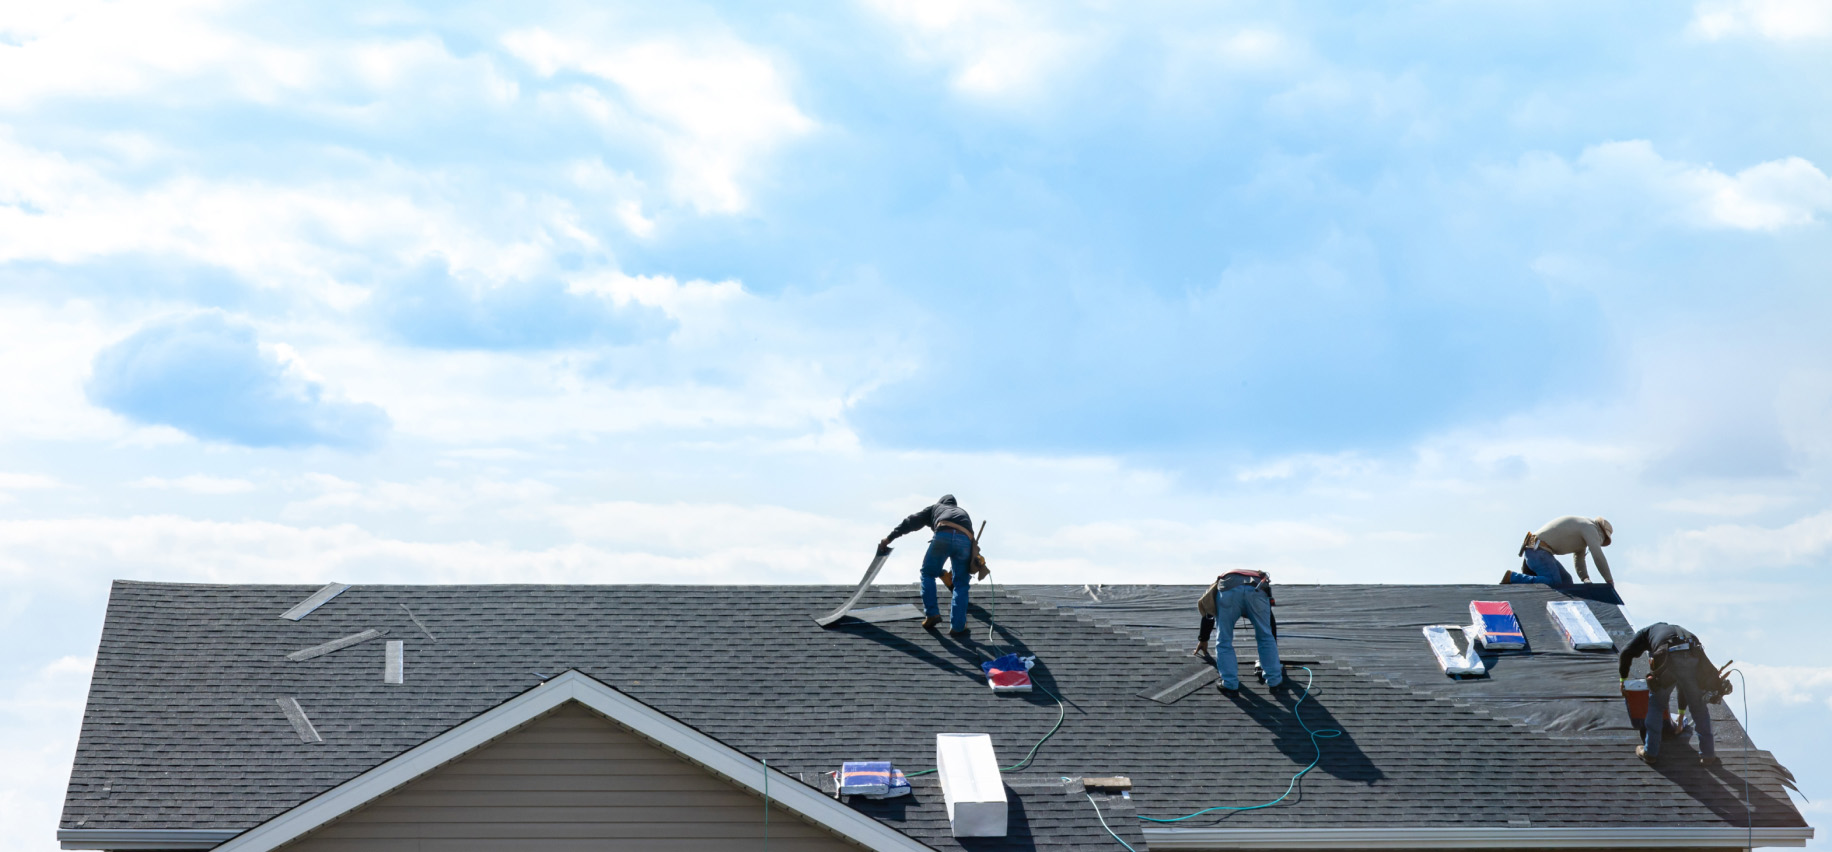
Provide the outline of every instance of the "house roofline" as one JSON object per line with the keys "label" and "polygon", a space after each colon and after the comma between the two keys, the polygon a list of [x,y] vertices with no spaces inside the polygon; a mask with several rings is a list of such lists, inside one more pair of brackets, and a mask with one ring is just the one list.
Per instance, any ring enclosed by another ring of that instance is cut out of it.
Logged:
{"label": "house roofline", "polygon": [[198,850],[211,849],[241,833],[236,830],[161,829],[59,829],[55,835],[62,849],[73,850]]}
{"label": "house roofline", "polygon": [[[764,770],[755,759],[576,670],[570,670],[252,828],[239,832],[191,832],[186,845],[173,846],[180,838],[169,834],[158,848],[150,845],[158,831],[111,831],[112,842],[106,842],[101,830],[60,830],[64,848],[143,849],[215,849],[219,852],[268,852],[309,833],[485,745],[569,701],[576,701],[706,770],[761,795]],[[934,852],[931,848],[777,770],[769,768],[771,803],[864,847],[881,852]]]}
{"label": "house roofline", "polygon": [[1759,827],[1752,830],[1730,826],[1661,826],[1657,827],[1534,827],[1358,828],[1194,829],[1143,827],[1143,835],[1153,852],[1172,850],[1300,849],[1577,848],[1745,848],[1752,838],[1755,846],[1804,846],[1815,834],[1811,827]]}

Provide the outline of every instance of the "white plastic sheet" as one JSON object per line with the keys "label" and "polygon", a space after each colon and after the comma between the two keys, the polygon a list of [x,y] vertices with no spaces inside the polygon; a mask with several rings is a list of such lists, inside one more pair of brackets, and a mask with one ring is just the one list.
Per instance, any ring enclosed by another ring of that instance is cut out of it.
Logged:
{"label": "white plastic sheet", "polygon": [[1573,649],[1582,651],[1597,650],[1607,651],[1615,648],[1614,642],[1585,602],[1577,600],[1549,601],[1546,607],[1554,622]]}
{"label": "white plastic sheet", "polygon": [[1471,640],[1467,653],[1458,650],[1455,639],[1449,634],[1452,627],[1445,625],[1429,625],[1422,628],[1424,634],[1438,663],[1448,676],[1472,676],[1484,674],[1487,670]]}

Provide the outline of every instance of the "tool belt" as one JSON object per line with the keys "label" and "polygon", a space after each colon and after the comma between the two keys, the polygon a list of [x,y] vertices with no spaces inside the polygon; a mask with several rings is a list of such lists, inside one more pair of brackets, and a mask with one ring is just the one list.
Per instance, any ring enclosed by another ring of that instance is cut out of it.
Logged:
{"label": "tool belt", "polygon": [[[973,544],[971,552],[970,569],[974,574],[977,580],[984,581],[990,573],[990,569],[979,549],[977,541],[971,530],[950,522],[938,521],[935,525],[938,532],[944,529],[966,535]],[[950,574],[945,573],[941,576],[945,586],[949,589],[953,590],[953,580]]]}
{"label": "tool belt", "polygon": [[937,531],[945,529],[966,535],[971,540],[975,539],[971,530],[950,522],[943,521],[939,521],[935,524]]}
{"label": "tool belt", "polygon": [[1260,572],[1253,572],[1249,573],[1231,573],[1223,576],[1218,590],[1225,591],[1244,585],[1250,586],[1261,591],[1269,591],[1270,583],[1270,577]]}
{"label": "tool belt", "polygon": [[1674,638],[1650,650],[1649,683],[1651,687],[1672,685],[1672,677],[1677,668],[1687,666],[1699,667],[1703,652],[1701,645],[1697,641]]}

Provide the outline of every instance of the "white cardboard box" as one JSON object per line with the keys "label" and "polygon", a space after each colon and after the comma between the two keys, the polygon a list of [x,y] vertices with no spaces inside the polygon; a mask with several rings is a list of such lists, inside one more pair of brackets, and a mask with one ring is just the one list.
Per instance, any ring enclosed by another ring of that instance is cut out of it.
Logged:
{"label": "white cardboard box", "polygon": [[1008,804],[1001,774],[989,734],[957,733],[937,734],[937,768],[954,837],[1003,837],[1008,833]]}

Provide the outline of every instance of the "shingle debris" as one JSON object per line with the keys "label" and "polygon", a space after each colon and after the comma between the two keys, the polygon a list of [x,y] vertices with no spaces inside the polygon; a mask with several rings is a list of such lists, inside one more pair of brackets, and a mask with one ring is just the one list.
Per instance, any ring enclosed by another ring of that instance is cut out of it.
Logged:
{"label": "shingle debris", "polygon": [[384,684],[404,684],[404,640],[388,640],[385,644]]}
{"label": "shingle debris", "polygon": [[295,698],[287,696],[275,700],[288,720],[292,725],[303,743],[322,743],[323,739],[318,733]]}
{"label": "shingle debris", "polygon": [[428,639],[437,642],[436,638],[430,631],[404,603],[399,605],[416,626],[426,635]]}
{"label": "shingle debris", "polygon": [[321,606],[348,589],[349,585],[336,582],[331,582],[321,588],[310,596],[282,614],[280,618],[292,621],[299,621]]}
{"label": "shingle debris", "polygon": [[383,636],[385,632],[374,629],[367,629],[360,633],[347,636],[312,647],[293,652],[287,655],[288,660],[297,662],[311,659]]}

